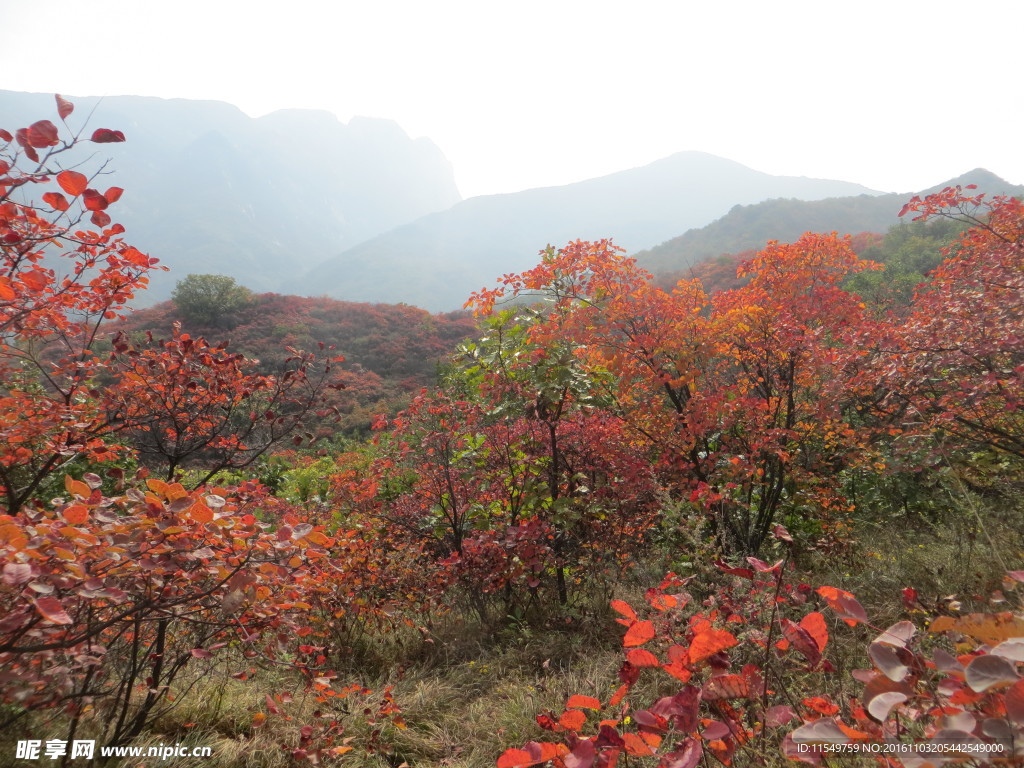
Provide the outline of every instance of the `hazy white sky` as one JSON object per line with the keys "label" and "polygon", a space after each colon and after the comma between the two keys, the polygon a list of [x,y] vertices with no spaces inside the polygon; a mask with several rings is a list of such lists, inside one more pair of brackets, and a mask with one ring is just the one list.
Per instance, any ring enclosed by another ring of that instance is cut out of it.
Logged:
{"label": "hazy white sky", "polygon": [[771,173],[839,178],[887,191],[909,191],[934,184],[980,165],[1016,183],[1024,183],[1024,152],[1021,147],[1020,44],[1024,5],[1020,0],[991,0],[985,3],[891,0],[799,1],[577,0],[334,0],[173,0],[48,0],[44,3],[0,0],[0,88],[79,95],[138,95],[214,99],[234,103],[252,116],[287,107],[328,109],[344,121],[358,114],[395,119],[410,135],[434,139],[452,163],[464,197],[569,182],[634,167],[685,149],[711,152]]}

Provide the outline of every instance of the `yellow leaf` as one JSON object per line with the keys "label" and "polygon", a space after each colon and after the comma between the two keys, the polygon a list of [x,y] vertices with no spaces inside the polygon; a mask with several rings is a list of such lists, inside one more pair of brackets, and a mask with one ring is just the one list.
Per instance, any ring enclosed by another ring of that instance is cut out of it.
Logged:
{"label": "yellow leaf", "polygon": [[969,636],[976,640],[990,644],[996,644],[1012,638],[1024,637],[1024,618],[1009,612],[1002,612],[995,614],[971,614],[956,618],[947,616],[937,617],[929,627],[929,631],[935,633],[953,630]]}

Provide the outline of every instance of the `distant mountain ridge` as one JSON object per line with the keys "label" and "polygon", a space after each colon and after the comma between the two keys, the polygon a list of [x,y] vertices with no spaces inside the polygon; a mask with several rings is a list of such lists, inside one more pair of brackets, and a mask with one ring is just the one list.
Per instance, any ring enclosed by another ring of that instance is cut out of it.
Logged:
{"label": "distant mountain ridge", "polygon": [[674,272],[723,254],[733,254],[763,247],[768,240],[791,242],[807,231],[855,234],[862,232],[884,233],[899,221],[898,214],[903,206],[914,194],[923,195],[939,191],[948,186],[976,184],[980,192],[991,194],[1024,195],[1024,186],[1012,185],[986,169],[975,169],[967,173],[916,193],[899,193],[871,196],[838,197],[814,201],[787,199],[771,199],[751,205],[737,205],[724,216],[705,226],[687,231],[654,247],[634,254],[641,266],[655,273]]}
{"label": "distant mountain ridge", "polygon": [[[791,240],[806,231],[885,232],[910,194],[886,195],[850,182],[769,175],[703,152],[682,152],[641,167],[575,183],[461,200],[450,164],[432,141],[409,138],[394,121],[357,117],[344,125],[327,111],[283,110],[255,119],[223,102],[114,96],[101,99],[72,97],[77,107],[69,124],[124,130],[127,143],[94,146],[93,170],[109,157],[110,182],[127,191],[110,213],[127,228],[126,240],[160,260],[172,271],[155,273],[138,307],[167,299],[175,283],[190,273],[227,274],[252,290],[330,297],[347,301],[406,303],[436,312],[460,308],[471,292],[494,285],[501,275],[533,267],[540,249],[578,239],[612,238],[654,272],[676,272],[702,259],[761,247],[768,239]],[[13,130],[43,118],[57,120],[53,95],[0,91],[0,127]],[[1024,192],[980,168],[958,180],[994,192]]]}
{"label": "distant mountain ridge", "polygon": [[680,232],[709,223],[738,203],[761,201],[772,196],[816,199],[841,195],[880,194],[859,185],[838,181],[774,176],[751,169],[733,161],[698,152],[682,152],[646,166],[564,186],[533,189],[511,194],[475,197],[369,240],[329,259],[286,287],[287,291],[301,294],[324,293],[337,299],[411,303],[436,312],[460,307],[471,292],[493,284],[500,275],[534,266],[539,250],[548,244],[559,246],[576,239],[614,238],[615,243],[632,251],[655,245]]}
{"label": "distant mountain ridge", "polygon": [[[225,274],[256,290],[278,290],[285,280],[340,250],[429,213],[446,209],[460,200],[450,163],[430,140],[409,138],[395,122],[358,116],[345,125],[329,113],[310,110],[285,110],[252,119],[234,106],[222,102],[126,96],[103,97],[70,97],[77,107],[67,122],[73,127],[107,127],[125,132],[126,143],[97,148],[98,159],[110,157],[110,183],[125,188],[125,194],[110,214],[127,228],[126,239],[173,269],[153,276],[151,288],[142,298],[148,304],[167,297],[175,282],[191,272]],[[57,120],[53,95],[0,91],[0,126],[12,130],[42,119]]]}

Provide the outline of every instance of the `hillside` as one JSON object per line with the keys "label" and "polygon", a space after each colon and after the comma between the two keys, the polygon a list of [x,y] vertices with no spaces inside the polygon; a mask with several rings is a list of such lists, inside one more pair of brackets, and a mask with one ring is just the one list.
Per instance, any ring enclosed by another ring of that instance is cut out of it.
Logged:
{"label": "hillside", "polygon": [[[125,189],[114,218],[126,227],[128,241],[170,266],[171,272],[153,275],[152,287],[140,300],[151,303],[168,297],[174,282],[189,273],[218,273],[232,276],[257,290],[279,290],[287,278],[334,253],[394,227],[448,207],[460,199],[449,163],[429,139],[412,140],[392,121],[356,117],[347,126],[325,111],[285,110],[254,119],[228,103],[112,95],[103,99],[74,97],[76,109],[67,122],[72,129],[105,127],[124,131],[127,142],[101,146],[83,170],[95,170],[107,158],[110,182]],[[0,91],[0,126],[12,130],[42,119],[57,120],[53,95]]]}
{"label": "hillside", "polygon": [[[335,404],[344,412],[340,428],[344,432],[365,432],[376,413],[393,411],[408,398],[409,394],[435,382],[438,366],[464,339],[476,335],[475,323],[469,313],[459,312],[433,315],[413,306],[344,302],[326,298],[310,298],[272,294],[253,295],[252,303],[230,318],[230,327],[209,327],[183,322],[184,330],[195,336],[202,335],[212,342],[230,338],[230,349],[260,360],[264,371],[273,372],[287,354],[286,347],[316,351],[319,343],[335,347],[346,359],[342,367],[345,386]],[[137,338],[149,331],[157,338],[169,338],[173,322],[182,318],[174,303],[169,301],[131,313],[125,320],[107,329],[109,333],[119,329]]]}
{"label": "hillside", "polygon": [[631,251],[649,247],[679,232],[704,225],[727,212],[732,206],[781,196],[808,199],[872,193],[869,189],[840,181],[774,176],[756,171],[731,161],[699,152],[683,152],[645,166],[565,186],[534,189],[517,193],[473,198],[355,246],[324,262],[290,285],[288,290],[301,294],[325,293],[341,299],[407,302],[436,311],[459,308],[471,292],[492,284],[501,274],[530,267],[545,244],[561,245],[572,240],[609,238]]}
{"label": "hillside", "polygon": [[835,231],[846,234],[865,232],[884,232],[899,221],[898,212],[913,194],[925,195],[948,186],[974,184],[989,194],[1024,195],[1024,186],[1016,186],[983,169],[976,169],[968,173],[917,193],[898,193],[874,196],[864,195],[837,197],[822,200],[772,199],[750,205],[737,205],[721,218],[705,226],[693,229],[636,255],[642,266],[655,273],[679,271],[700,262],[724,254],[731,254],[760,248],[769,240],[791,242],[807,231],[822,232]]}

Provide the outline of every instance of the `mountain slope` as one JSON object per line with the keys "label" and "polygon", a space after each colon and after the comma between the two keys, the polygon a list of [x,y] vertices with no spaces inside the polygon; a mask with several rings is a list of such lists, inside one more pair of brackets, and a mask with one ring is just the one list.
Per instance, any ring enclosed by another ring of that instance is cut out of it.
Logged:
{"label": "mountain slope", "polygon": [[[733,254],[763,247],[768,240],[791,242],[807,231],[824,232],[836,231],[846,235],[864,232],[884,233],[899,220],[897,214],[913,193],[871,196],[862,195],[813,201],[789,199],[773,199],[750,205],[737,205],[723,217],[698,229],[694,229],[635,255],[642,266],[655,273],[677,271],[722,254]],[[976,169],[961,176],[917,193],[922,195],[938,191],[948,186],[976,184],[980,190],[989,194],[1024,195],[1024,187],[1012,185],[985,169]]]}
{"label": "mountain slope", "polygon": [[[256,290],[278,289],[288,277],[323,260],[326,256],[426,214],[448,208],[460,199],[449,162],[429,140],[411,140],[397,124],[386,120],[354,118],[347,126],[325,111],[284,110],[254,120],[231,105],[219,102],[116,96],[102,99],[70,97],[77,107],[67,122],[74,130],[88,122],[87,133],[99,126],[122,130],[127,136],[125,144],[98,146],[93,168],[109,157],[110,182],[126,189],[123,198],[110,213],[127,228],[126,239],[173,270],[153,276],[152,288],[142,298],[148,304],[167,296],[176,281],[190,272],[227,274]],[[53,95],[0,91],[0,126],[12,130],[43,118],[57,121]]]}
{"label": "mountain slope", "polygon": [[472,291],[493,283],[500,275],[535,265],[538,251],[548,244],[561,245],[571,240],[609,238],[631,251],[651,246],[679,232],[706,224],[738,204],[782,196],[810,199],[872,192],[860,185],[816,179],[771,176],[719,157],[687,151],[639,168],[565,186],[534,189],[518,193],[474,198],[362,243],[321,264],[287,287],[293,292],[329,295],[340,299],[411,303],[435,311],[458,308]]}

